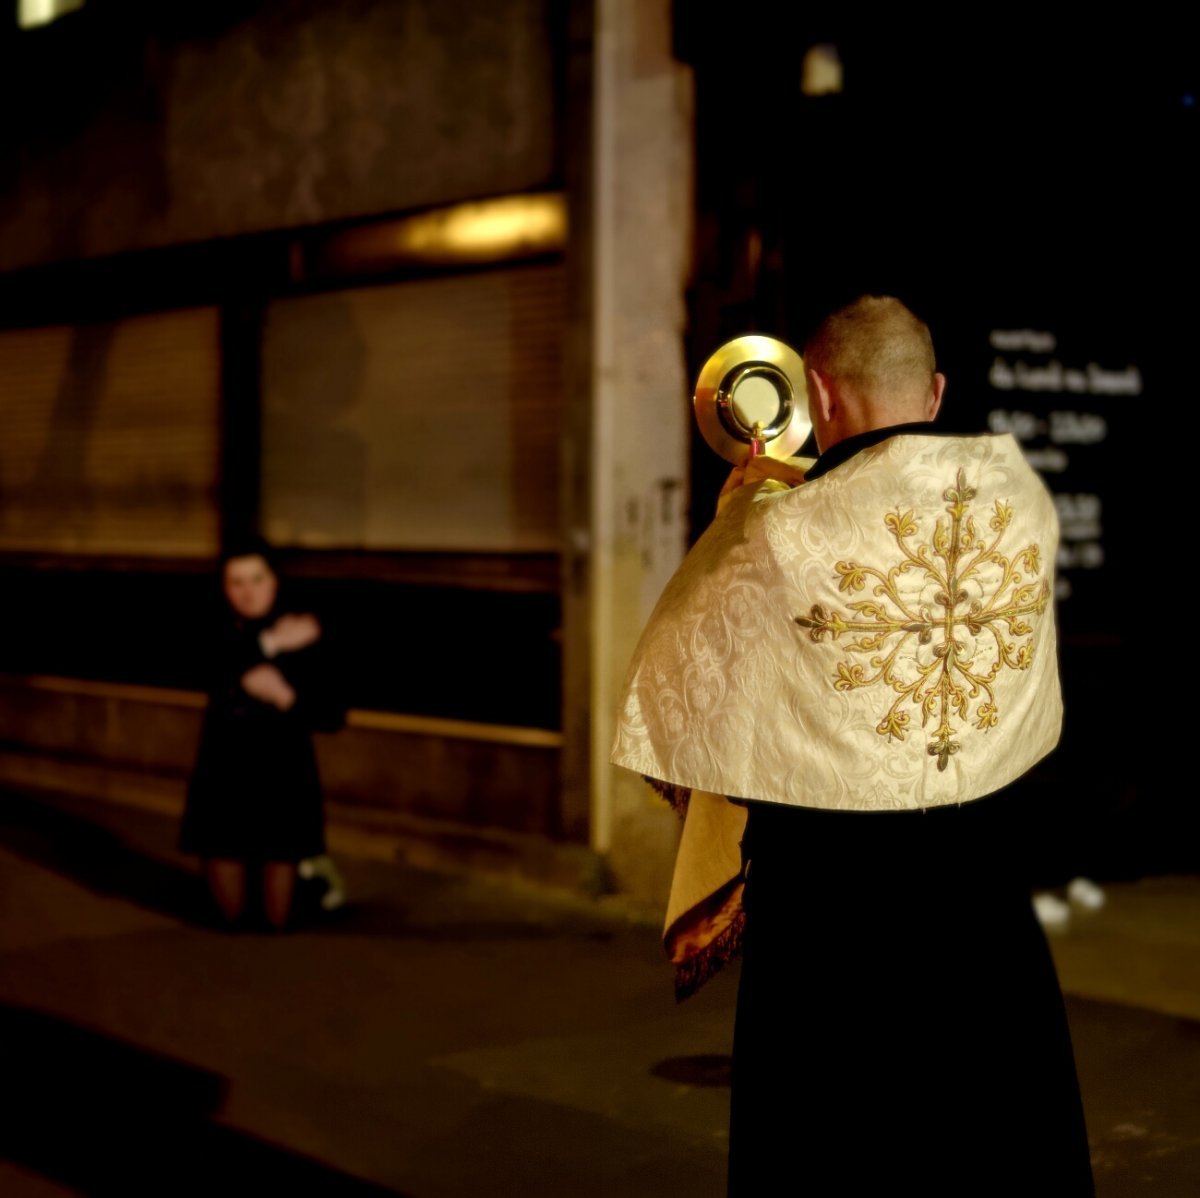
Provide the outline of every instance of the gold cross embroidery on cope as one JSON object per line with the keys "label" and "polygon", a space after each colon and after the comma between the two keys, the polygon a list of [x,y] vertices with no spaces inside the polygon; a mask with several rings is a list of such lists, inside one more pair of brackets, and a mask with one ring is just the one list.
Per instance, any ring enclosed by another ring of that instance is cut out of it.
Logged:
{"label": "gold cross embroidery on cope", "polygon": [[[1041,570],[1040,546],[1034,542],[1006,557],[1000,546],[1013,518],[1013,506],[997,498],[988,521],[992,539],[980,534],[969,508],[977,490],[966,485],[961,467],[954,483],[942,493],[949,519],[938,517],[930,544],[918,543],[920,525],[912,510],[887,512],[883,522],[903,556],[887,571],[851,560],[836,563],[840,593],[862,592],[873,578],[875,599],[848,603],[852,616],[844,617],[815,603],[809,616],[794,617],[816,643],[827,635],[835,642],[844,635],[855,637],[845,646],[852,654],[873,654],[866,664],[849,659],[838,662],[832,685],[843,692],[877,685],[889,687],[897,696],[875,728],[878,734],[904,741],[911,721],[906,704],[920,708],[922,729],[938,721],[927,749],[942,772],[959,748],[954,720],[984,732],[999,723],[1000,713],[993,685],[1003,669],[1028,670],[1034,659],[1034,627],[1025,617],[1041,616],[1049,601],[1049,581],[1035,578]],[[921,600],[904,599],[900,581],[912,571],[921,571]],[[990,662],[988,645],[994,642],[995,656]]]}

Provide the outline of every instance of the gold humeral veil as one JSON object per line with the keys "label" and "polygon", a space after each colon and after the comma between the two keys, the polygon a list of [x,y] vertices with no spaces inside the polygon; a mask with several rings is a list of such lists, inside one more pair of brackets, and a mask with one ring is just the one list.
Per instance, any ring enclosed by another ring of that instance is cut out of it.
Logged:
{"label": "gold humeral veil", "polygon": [[643,632],[627,675],[611,761],[651,779],[686,815],[667,919],[667,949],[679,969],[716,940],[730,941],[740,928],[740,838],[747,812],[729,798],[838,810],[905,810],[961,803],[992,793],[1016,779],[1056,746],[1062,717],[1052,596],[1058,524],[1052,498],[1011,435],[970,436],[898,435],[863,450],[819,478],[790,489],[771,482],[735,491],[668,584]]}

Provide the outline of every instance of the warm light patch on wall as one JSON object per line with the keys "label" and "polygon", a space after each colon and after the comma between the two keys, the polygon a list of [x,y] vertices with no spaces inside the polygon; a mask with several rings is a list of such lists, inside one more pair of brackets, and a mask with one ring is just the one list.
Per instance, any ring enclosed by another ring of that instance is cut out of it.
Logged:
{"label": "warm light patch on wall", "polygon": [[465,266],[517,261],[561,252],[565,246],[567,223],[565,196],[559,193],[537,193],[464,203],[406,217],[343,230],[322,244],[305,266],[318,272],[355,273],[391,269],[408,265],[435,266]]}
{"label": "warm light patch on wall", "polygon": [[399,231],[399,244],[405,250],[418,256],[439,255],[473,260],[522,257],[561,248],[565,239],[566,220],[563,196],[543,195],[517,196],[460,205],[406,221]]}
{"label": "warm light patch on wall", "polygon": [[58,18],[83,7],[85,0],[18,0],[18,24],[24,30],[48,24]]}
{"label": "warm light patch on wall", "polygon": [[801,90],[805,95],[814,96],[840,94],[843,90],[844,75],[843,66],[837,46],[829,43],[812,45],[806,52],[802,60],[801,77]]}

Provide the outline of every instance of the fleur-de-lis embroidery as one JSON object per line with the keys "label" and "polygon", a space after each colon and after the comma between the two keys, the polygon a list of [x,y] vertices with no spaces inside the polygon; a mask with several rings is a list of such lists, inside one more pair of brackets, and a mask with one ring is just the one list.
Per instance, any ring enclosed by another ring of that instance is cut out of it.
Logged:
{"label": "fleur-de-lis embroidery", "polygon": [[[943,492],[948,518],[938,518],[928,543],[918,543],[920,525],[912,510],[887,512],[883,520],[902,558],[886,571],[860,562],[838,562],[835,568],[840,593],[862,592],[873,580],[872,598],[851,602],[849,617],[814,604],[809,615],[794,618],[815,642],[852,635],[847,647],[852,654],[870,655],[868,661],[838,661],[832,684],[842,692],[881,684],[896,694],[875,729],[889,739],[904,740],[910,728],[912,706],[920,711],[922,728],[935,724],[926,749],[942,772],[959,749],[962,724],[985,733],[1001,720],[994,684],[1003,669],[1029,670],[1034,661],[1034,621],[1049,605],[1050,582],[1037,578],[1041,567],[1040,547],[1034,542],[1007,556],[1000,547],[1014,516],[1012,505],[997,499],[986,523],[992,538],[980,534],[970,509],[976,493],[958,469],[954,483]],[[901,597],[900,579],[911,571],[920,571],[928,584],[921,591],[933,601],[917,605]],[[962,636],[991,638],[996,650],[992,663],[977,667]],[[999,578],[988,598],[984,567],[998,568]],[[915,677],[898,669],[898,662],[915,657]],[[972,598],[965,584],[972,584],[980,597]]]}

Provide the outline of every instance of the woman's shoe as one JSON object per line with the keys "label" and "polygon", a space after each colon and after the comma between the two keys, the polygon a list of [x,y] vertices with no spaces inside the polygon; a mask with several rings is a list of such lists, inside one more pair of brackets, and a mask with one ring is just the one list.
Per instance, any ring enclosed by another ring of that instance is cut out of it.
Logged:
{"label": "woman's shoe", "polygon": [[346,902],[346,892],[344,879],[336,865],[326,853],[319,856],[302,860],[297,867],[300,877],[306,880],[319,879],[325,883],[325,890],[320,899],[320,907],[326,911],[334,911]]}

